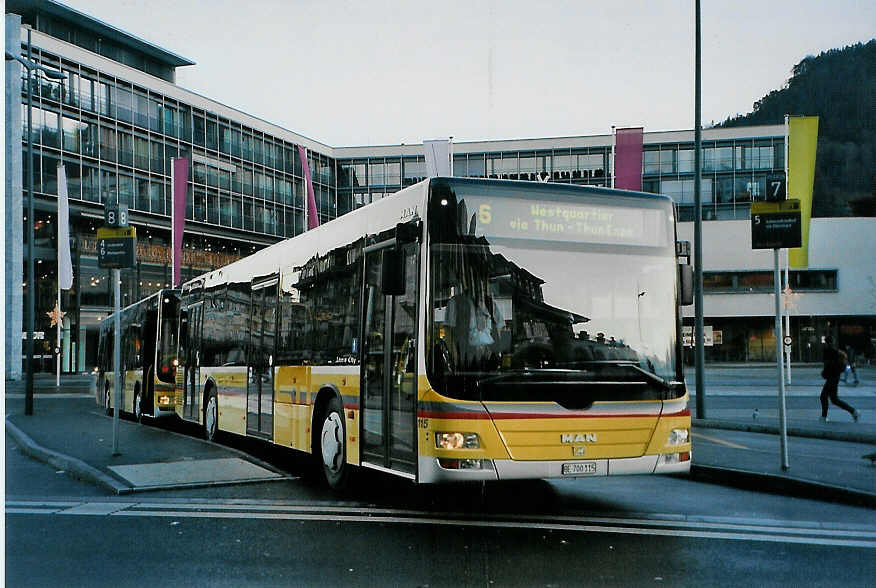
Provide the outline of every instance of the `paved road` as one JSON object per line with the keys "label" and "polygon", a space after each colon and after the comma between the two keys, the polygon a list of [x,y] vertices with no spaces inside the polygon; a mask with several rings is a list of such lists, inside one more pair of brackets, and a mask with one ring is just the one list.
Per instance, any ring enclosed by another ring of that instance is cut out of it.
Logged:
{"label": "paved road", "polygon": [[[6,581],[8,585],[134,586],[152,585],[235,586],[248,585],[335,586],[533,586],[626,585],[733,586],[745,583],[758,586],[815,585],[870,586],[876,573],[876,525],[872,509],[701,482],[691,478],[650,476],[582,479],[425,488],[366,472],[361,475],[356,491],[334,496],[300,476],[304,463],[279,448],[257,452],[275,466],[285,468],[295,479],[237,486],[164,490],[121,497],[71,479],[54,468],[25,459],[6,438]],[[698,432],[697,453],[738,451],[747,456],[775,455],[775,436],[712,430]],[[773,402],[771,398],[751,393],[709,405],[716,410],[734,410],[733,403]],[[819,440],[792,440],[797,448],[806,442],[812,460],[832,459],[829,447]],[[41,398],[42,408],[79,399]]]}

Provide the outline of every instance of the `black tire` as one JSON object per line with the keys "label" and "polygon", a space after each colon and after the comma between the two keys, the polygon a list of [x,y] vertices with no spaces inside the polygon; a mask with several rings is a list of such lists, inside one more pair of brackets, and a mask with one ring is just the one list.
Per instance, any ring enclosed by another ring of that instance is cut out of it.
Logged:
{"label": "black tire", "polygon": [[350,473],[351,467],[347,462],[346,447],[346,426],[342,407],[338,398],[333,396],[315,424],[316,436],[314,446],[314,450],[326,482],[332,490],[341,490],[347,485]]}
{"label": "black tire", "polygon": [[206,400],[204,404],[203,413],[203,430],[204,438],[211,442],[215,442],[218,434],[218,401],[215,389],[211,387],[206,396]]}

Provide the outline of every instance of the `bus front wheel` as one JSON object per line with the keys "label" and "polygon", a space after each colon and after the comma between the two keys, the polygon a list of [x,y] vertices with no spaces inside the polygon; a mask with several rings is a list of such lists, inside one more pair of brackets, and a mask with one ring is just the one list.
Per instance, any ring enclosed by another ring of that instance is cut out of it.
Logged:
{"label": "bus front wheel", "polygon": [[322,417],[318,447],[320,454],[320,461],[325,479],[332,489],[339,490],[345,486],[349,475],[350,466],[346,462],[346,441],[345,427],[342,408],[339,400],[335,397],[327,405]]}

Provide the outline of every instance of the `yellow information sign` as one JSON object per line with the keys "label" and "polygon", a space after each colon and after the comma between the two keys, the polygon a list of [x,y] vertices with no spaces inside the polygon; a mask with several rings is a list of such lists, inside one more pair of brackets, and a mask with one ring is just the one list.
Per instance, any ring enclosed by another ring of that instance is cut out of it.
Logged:
{"label": "yellow information sign", "polygon": [[136,231],[135,227],[129,227],[112,228],[108,227],[99,227],[97,230],[97,239],[120,238],[136,238]]}

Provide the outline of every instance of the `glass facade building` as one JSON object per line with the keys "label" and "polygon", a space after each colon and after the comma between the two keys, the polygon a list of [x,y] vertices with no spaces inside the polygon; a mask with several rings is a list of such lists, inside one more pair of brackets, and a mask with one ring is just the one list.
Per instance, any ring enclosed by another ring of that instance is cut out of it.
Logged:
{"label": "glass facade building", "polygon": [[[123,306],[170,284],[171,158],[189,157],[182,270],[184,279],[221,266],[272,243],[301,233],[305,227],[305,176],[298,150],[304,146],[321,223],[390,195],[427,177],[423,145],[330,147],[174,85],[176,67],[189,67],[195,63],[58,3],[15,0],[6,2],[6,13],[21,15],[21,53],[25,55],[26,26],[31,28],[34,60],[66,74],[62,83],[39,77],[32,81],[32,134],[27,137],[26,72],[21,68],[21,103],[10,115],[21,119],[21,145],[6,145],[26,155],[27,140],[33,142],[33,161],[22,161],[25,175],[29,163],[34,169],[37,331],[50,332],[46,313],[54,306],[56,266],[57,165],[63,162],[69,186],[75,286],[61,297],[66,312],[64,337],[73,340],[63,366],[70,371],[88,370],[95,362],[98,326],[112,306],[109,270],[98,268],[96,230],[101,223],[105,202],[126,204],[138,233],[138,266],[122,272]],[[613,134],[591,136],[466,142],[451,145],[452,172],[456,176],[611,186],[614,167]],[[765,200],[767,177],[785,173],[783,125],[703,130],[702,171],[703,218],[707,221],[748,220],[751,201]],[[642,190],[669,195],[675,201],[680,222],[693,220],[694,133],[690,130],[643,133]],[[706,295],[744,292],[750,283],[758,293],[766,287],[758,281],[762,268],[737,267],[706,273]],[[797,274],[798,288],[814,283],[820,291],[837,291],[837,267],[826,267],[811,275]],[[47,370],[55,364],[47,337],[43,351]],[[715,358],[746,359],[732,352]]]}

